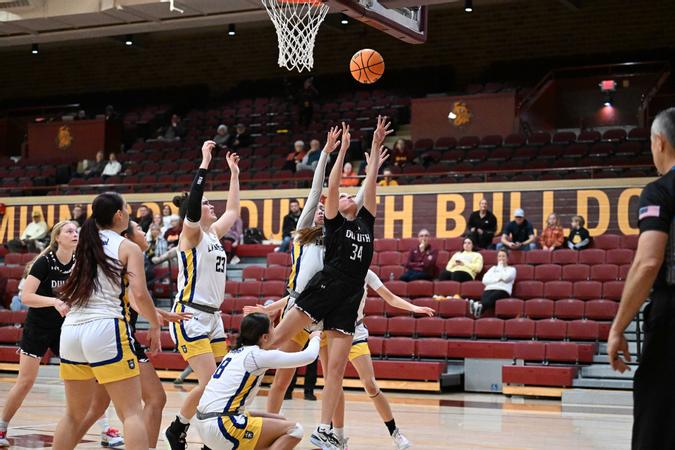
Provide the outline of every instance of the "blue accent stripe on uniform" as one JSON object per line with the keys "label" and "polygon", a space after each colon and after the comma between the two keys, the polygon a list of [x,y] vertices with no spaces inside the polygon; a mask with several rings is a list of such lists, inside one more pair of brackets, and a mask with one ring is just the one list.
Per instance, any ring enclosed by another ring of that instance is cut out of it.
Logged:
{"label": "blue accent stripe on uniform", "polygon": [[225,338],[218,338],[210,340],[210,342],[222,342],[227,340],[227,338],[223,337]]}
{"label": "blue accent stripe on uniform", "polygon": [[90,363],[90,367],[96,367],[114,363],[119,361],[122,359],[123,355],[121,339],[119,328],[119,319],[112,319],[115,323],[115,334],[117,350],[117,355],[109,360],[94,363]]}
{"label": "blue accent stripe on uniform", "polygon": [[79,362],[68,360],[64,358],[61,357],[60,360],[61,363],[63,363],[75,365],[89,365],[89,363],[85,362]]}
{"label": "blue accent stripe on uniform", "polygon": [[239,403],[238,409],[243,407],[249,394],[254,390],[258,381],[258,377],[255,377],[255,378],[249,389],[245,394],[241,400],[240,405]]}
{"label": "blue accent stripe on uniform", "polygon": [[192,271],[193,276],[192,281],[189,302],[192,302],[194,298],[194,294],[197,280],[197,252],[196,248],[193,248],[192,251],[193,273]]}
{"label": "blue accent stripe on uniform", "polygon": [[183,298],[184,291],[187,286],[188,280],[187,266],[187,262],[185,252],[181,251],[180,254],[181,260],[183,264],[183,269],[184,283],[183,287],[182,287],[178,298],[181,299]]}
{"label": "blue accent stripe on uniform", "polygon": [[239,417],[244,417],[243,425],[242,423],[241,425],[231,417],[236,417],[234,416],[229,416],[232,424],[235,428],[240,429],[246,429],[248,425],[248,416],[245,414]]}
{"label": "blue accent stripe on uniform", "polygon": [[[202,339],[208,339],[208,335],[199,335],[195,337],[190,337],[185,329],[184,325],[185,321],[180,321],[180,328],[183,339],[187,342],[193,342]],[[177,312],[184,312],[186,307],[184,305],[176,303],[176,306],[180,305],[181,310]],[[178,337],[176,333],[176,348],[178,348]],[[173,326],[175,327],[177,323],[173,322]],[[175,333],[178,330],[174,329]],[[192,318],[188,320],[193,320]]]}
{"label": "blue accent stripe on uniform", "polygon": [[296,291],[297,285],[297,281],[300,270],[301,262],[304,248],[304,244],[303,246],[300,246],[300,250],[298,255],[295,261],[295,270],[291,288]]}
{"label": "blue accent stripe on uniform", "polygon": [[217,422],[220,429],[220,430],[225,438],[233,444],[232,450],[237,450],[239,446],[239,441],[228,433],[224,425],[222,417],[218,417]]}
{"label": "blue accent stripe on uniform", "polygon": [[367,343],[368,341],[367,337],[366,339],[359,340],[355,341],[352,342],[352,346],[357,345],[363,343]]}
{"label": "blue accent stripe on uniform", "polygon": [[224,413],[230,412],[230,409],[234,400],[241,392],[246,385],[247,382],[251,375],[250,373],[246,372],[246,373],[242,380],[234,395],[231,396],[226,405],[224,409]]}

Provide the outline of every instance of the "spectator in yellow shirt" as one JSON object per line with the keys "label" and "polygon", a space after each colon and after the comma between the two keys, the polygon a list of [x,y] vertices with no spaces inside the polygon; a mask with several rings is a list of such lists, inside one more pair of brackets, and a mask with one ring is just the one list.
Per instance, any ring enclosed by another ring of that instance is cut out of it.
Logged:
{"label": "spectator in yellow shirt", "polygon": [[397,181],[392,178],[392,171],[389,169],[384,169],[382,174],[383,178],[378,184],[380,186],[397,186],[399,185]]}
{"label": "spectator in yellow shirt", "polygon": [[461,282],[474,280],[483,267],[483,259],[481,254],[474,251],[474,242],[469,238],[465,238],[463,245],[463,251],[455,253],[451,258],[447,265],[445,270],[441,273],[439,279],[443,281],[448,280]]}

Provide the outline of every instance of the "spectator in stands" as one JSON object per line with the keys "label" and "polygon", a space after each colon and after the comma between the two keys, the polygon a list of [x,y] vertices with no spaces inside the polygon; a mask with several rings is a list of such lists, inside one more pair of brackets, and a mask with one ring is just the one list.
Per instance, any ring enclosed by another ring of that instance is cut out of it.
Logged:
{"label": "spectator in stands", "polygon": [[310,148],[308,152],[303,157],[301,162],[298,163],[296,167],[296,171],[308,170],[313,172],[316,168],[321,154],[320,142],[316,139],[312,139],[310,142]]}
{"label": "spectator in stands", "polygon": [[26,266],[26,269],[19,283],[16,294],[12,297],[10,305],[10,311],[19,311],[28,310],[29,306],[25,305],[21,300],[21,295],[25,281],[25,280],[28,275],[28,271],[30,268],[30,266]]}
{"label": "spectator in stands", "polygon": [[577,215],[577,216],[572,217],[570,233],[567,240],[567,247],[573,250],[582,250],[586,248],[590,245],[590,235],[587,229],[584,228],[585,220],[582,216]]}
{"label": "spectator in stands", "polygon": [[477,249],[487,249],[491,247],[497,227],[497,220],[494,214],[488,210],[488,203],[486,199],[481,199],[479,206],[479,210],[472,212],[469,218],[468,225],[468,231],[467,235],[474,242]]}
{"label": "spectator in stands", "polygon": [[169,205],[165,205],[162,209],[162,225],[163,233],[171,227],[171,221],[175,219],[179,219],[179,216],[173,213]]}
{"label": "spectator in stands", "polygon": [[435,270],[438,251],[432,248],[429,242],[430,234],[427,229],[421,229],[418,234],[418,239],[419,243],[409,254],[408,259],[405,265],[406,272],[401,275],[400,280],[404,281],[425,280],[432,280],[435,274]]}
{"label": "spectator in stands", "polygon": [[543,250],[552,251],[563,246],[564,241],[564,233],[562,228],[559,224],[558,214],[550,213],[547,219],[547,225],[540,237],[540,242]]}
{"label": "spectator in stands", "polygon": [[294,149],[287,156],[284,166],[282,166],[282,170],[287,170],[291,171],[295,173],[297,167],[299,163],[301,163],[305,155],[304,147],[305,145],[302,140],[297,140],[294,144]]}
{"label": "spectator in stands", "polygon": [[172,114],[169,126],[158,129],[158,134],[157,139],[160,140],[173,141],[182,139],[185,135],[186,131],[183,126],[181,118],[176,114]]}
{"label": "spectator in stands", "polygon": [[311,124],[314,110],[314,101],[319,93],[313,83],[313,77],[310,77],[304,81],[303,89],[299,96],[300,102],[301,100],[299,115],[299,121],[306,129]]}
{"label": "spectator in stands", "polygon": [[71,215],[71,219],[72,221],[77,223],[78,225],[78,231],[80,227],[81,228],[85,221],[87,217],[86,216],[86,212],[82,205],[77,204],[73,207]]}
{"label": "spectator in stands", "polygon": [[105,166],[101,175],[104,179],[108,177],[117,175],[121,172],[122,168],[121,163],[117,159],[115,153],[110,153],[109,160]]}
{"label": "spectator in stands", "polygon": [[149,245],[146,251],[146,255],[150,260],[156,256],[161,256],[165,254],[168,250],[168,246],[167,242],[162,233],[160,225],[154,223],[149,227],[148,237],[148,241]]}
{"label": "spectator in stands", "polygon": [[358,186],[360,181],[353,169],[351,162],[346,162],[343,167],[343,171],[340,186],[343,187]]}
{"label": "spectator in stands", "polygon": [[241,148],[245,148],[249,147],[252,143],[252,139],[250,135],[247,131],[245,125],[241,123],[236,125],[236,131],[235,135],[231,137],[228,147],[237,150]]}
{"label": "spectator in stands", "polygon": [[483,258],[481,254],[474,251],[474,242],[468,237],[463,240],[463,250],[454,254],[448,263],[445,270],[439,276],[439,280],[449,280],[461,282],[475,280],[476,276],[483,269]]}
{"label": "spectator in stands", "polygon": [[525,251],[532,250],[536,248],[534,231],[532,225],[524,217],[524,213],[523,209],[519,208],[514,211],[514,220],[510,222],[504,230],[501,238],[501,242],[497,244],[497,249],[499,250],[505,247],[512,250],[520,250]]}
{"label": "spectator in stands", "polygon": [[19,252],[21,251],[36,252],[40,251],[44,246],[43,240],[48,237],[49,228],[43,217],[42,213],[38,210],[34,210],[32,214],[32,221],[24,230],[19,239],[10,240],[7,244],[8,247],[11,252]]}
{"label": "spectator in stands", "polygon": [[132,220],[136,222],[142,229],[146,234],[153,221],[153,217],[152,212],[149,208],[144,205],[140,205],[136,212],[136,216]]}
{"label": "spectator in stands", "polygon": [[277,252],[287,252],[289,251],[292,238],[292,234],[295,230],[299,219],[301,215],[302,210],[297,199],[291,199],[289,203],[289,214],[286,215],[283,220],[282,233],[282,242],[280,246],[274,250]]}
{"label": "spectator in stands", "polygon": [[228,131],[228,127],[223,124],[218,126],[216,135],[213,140],[219,148],[223,148],[227,147],[227,145],[231,137]]}
{"label": "spectator in stands", "polygon": [[119,116],[118,115],[114,109],[115,108],[111,105],[107,105],[105,108],[104,113],[104,117],[106,121],[117,120]]}
{"label": "spectator in stands", "polygon": [[392,158],[393,164],[399,167],[404,167],[410,163],[410,157],[405,140],[401,139],[397,139],[395,143]]}
{"label": "spectator in stands", "polygon": [[182,224],[180,219],[173,219],[170,224],[170,228],[164,233],[164,237],[170,249],[176,247],[178,244],[179,237],[182,230]]}
{"label": "spectator in stands", "polygon": [[508,265],[508,252],[504,249],[500,249],[497,256],[498,260],[497,265],[490,268],[485,274],[482,281],[485,287],[480,300],[476,301],[470,300],[470,310],[474,317],[479,318],[484,310],[491,310],[495,305],[497,300],[510,297],[512,292],[513,286],[516,276],[516,269]]}
{"label": "spectator in stands", "polygon": [[382,180],[379,181],[378,185],[381,186],[398,186],[398,182],[392,178],[392,173],[391,169],[387,168],[383,170],[382,176]]}
{"label": "spectator in stands", "polygon": [[152,222],[148,228],[148,230],[146,233],[146,239],[149,243],[151,235],[151,229],[154,224],[160,228],[160,232],[161,234],[165,233],[168,228],[164,228],[163,226],[163,222],[162,217],[160,214],[155,214],[154,213]]}
{"label": "spectator in stands", "polygon": [[84,168],[84,172],[83,173],[85,178],[96,177],[101,175],[103,171],[107,164],[107,161],[105,161],[105,155],[103,151],[98,151],[96,154],[94,163],[89,160],[81,161]]}
{"label": "spectator in stands", "polygon": [[228,263],[236,264],[240,261],[237,255],[237,249],[239,244],[242,240],[243,232],[243,221],[239,216],[230,229],[223,237],[224,240],[230,242],[229,250],[226,248],[228,259]]}

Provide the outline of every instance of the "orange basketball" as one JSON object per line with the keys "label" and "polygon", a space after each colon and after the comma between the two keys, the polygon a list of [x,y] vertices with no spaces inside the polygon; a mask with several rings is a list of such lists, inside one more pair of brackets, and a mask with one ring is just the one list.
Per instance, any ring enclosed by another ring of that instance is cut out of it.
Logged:
{"label": "orange basketball", "polygon": [[383,59],[379,52],[371,49],[362,49],[354,54],[350,62],[350,71],[353,77],[359,82],[365,84],[370,84],[375,82],[383,75],[385,68],[384,60]]}

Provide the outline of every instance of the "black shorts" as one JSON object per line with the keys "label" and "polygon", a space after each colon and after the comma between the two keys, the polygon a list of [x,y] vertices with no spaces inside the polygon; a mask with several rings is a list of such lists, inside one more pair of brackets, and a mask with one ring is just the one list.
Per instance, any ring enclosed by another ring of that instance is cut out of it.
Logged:
{"label": "black shorts", "polygon": [[297,299],[295,305],[317,322],[323,320],[323,330],[333,330],[348,334],[353,334],[355,330],[355,323],[357,319],[358,310],[364,291],[364,281],[349,279],[335,270],[325,268],[312,278]]}
{"label": "black shorts", "polygon": [[59,356],[61,328],[47,328],[30,322],[26,322],[20,344],[20,349],[22,353],[32,357],[41,358],[45,355],[49,348],[55,356]]}

